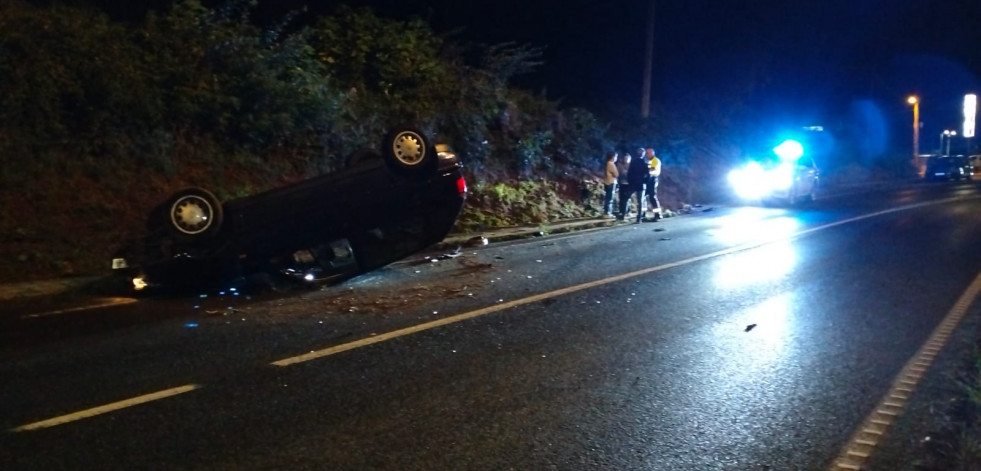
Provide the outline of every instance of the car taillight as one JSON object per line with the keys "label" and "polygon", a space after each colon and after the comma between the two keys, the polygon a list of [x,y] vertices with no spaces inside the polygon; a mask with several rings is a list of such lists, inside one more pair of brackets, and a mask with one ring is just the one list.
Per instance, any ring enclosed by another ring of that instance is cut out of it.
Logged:
{"label": "car taillight", "polygon": [[459,194],[462,196],[466,194],[467,190],[465,179],[462,176],[458,178],[457,182],[457,186]]}

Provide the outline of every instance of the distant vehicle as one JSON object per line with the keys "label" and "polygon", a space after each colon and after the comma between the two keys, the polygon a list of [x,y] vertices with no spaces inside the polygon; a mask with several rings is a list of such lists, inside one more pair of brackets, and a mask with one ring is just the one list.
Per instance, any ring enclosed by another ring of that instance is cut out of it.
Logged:
{"label": "distant vehicle", "polygon": [[970,164],[973,172],[977,173],[981,164],[981,155],[971,155],[967,157]]}
{"label": "distant vehicle", "polygon": [[972,178],[974,171],[974,167],[969,158],[962,156],[952,156],[950,157],[932,157],[927,159],[924,176],[927,180],[944,181],[949,181],[966,180]]}
{"label": "distant vehicle", "polygon": [[730,172],[728,179],[738,197],[743,199],[765,203],[780,202],[792,205],[802,202],[810,202],[816,198],[820,172],[813,159],[804,154],[798,143],[788,144],[789,140],[774,150],[780,157],[770,157],[751,161],[744,166]]}
{"label": "distant vehicle", "polygon": [[222,202],[206,189],[190,188],[176,192],[150,212],[147,225],[149,236],[113,258],[114,271],[130,278],[136,291],[148,286],[192,287],[217,285],[256,272],[307,281],[327,281],[347,278],[391,263],[441,241],[450,232],[464,204],[466,185],[457,156],[445,145],[432,145],[420,130],[406,128],[385,137],[382,154],[369,150],[353,154],[344,169],[254,195]]}

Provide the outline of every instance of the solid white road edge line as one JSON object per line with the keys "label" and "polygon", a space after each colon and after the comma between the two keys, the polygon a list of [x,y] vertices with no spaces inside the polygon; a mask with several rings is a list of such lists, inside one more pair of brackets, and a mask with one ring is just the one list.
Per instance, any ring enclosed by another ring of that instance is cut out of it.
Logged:
{"label": "solid white road edge line", "polygon": [[10,430],[13,432],[21,432],[37,430],[56,426],[126,408],[162,399],[185,393],[202,387],[195,384],[190,384],[128,399],[60,416],[45,420],[23,425]]}
{"label": "solid white road edge line", "polygon": [[[881,439],[887,432],[894,419],[905,410],[909,398],[933,361],[938,350],[945,346],[950,336],[964,317],[968,309],[981,292],[981,273],[979,273],[927,340],[905,365],[893,382],[890,388],[870,415],[861,423],[828,469],[829,471],[860,470],[874,452]],[[875,430],[875,434],[868,431]]]}

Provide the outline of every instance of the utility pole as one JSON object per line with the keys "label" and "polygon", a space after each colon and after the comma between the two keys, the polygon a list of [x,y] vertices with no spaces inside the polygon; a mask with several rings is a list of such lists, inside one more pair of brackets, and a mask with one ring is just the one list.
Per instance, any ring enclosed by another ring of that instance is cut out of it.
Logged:
{"label": "utility pole", "polygon": [[655,8],[655,0],[649,0],[649,12],[646,35],[644,66],[641,109],[641,116],[645,119],[649,118],[651,112],[650,108],[651,96],[652,67],[654,32]]}

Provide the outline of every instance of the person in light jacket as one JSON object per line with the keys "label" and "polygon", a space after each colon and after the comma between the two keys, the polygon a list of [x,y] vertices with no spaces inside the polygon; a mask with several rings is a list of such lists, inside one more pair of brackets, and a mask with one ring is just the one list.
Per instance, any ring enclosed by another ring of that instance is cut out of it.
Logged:
{"label": "person in light jacket", "polygon": [[616,163],[618,155],[616,152],[609,152],[606,157],[605,171],[604,188],[605,192],[603,209],[604,213],[603,218],[613,218],[613,213],[614,193],[619,175]]}

